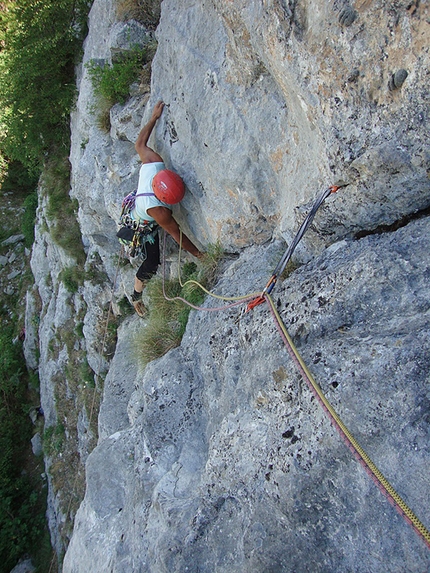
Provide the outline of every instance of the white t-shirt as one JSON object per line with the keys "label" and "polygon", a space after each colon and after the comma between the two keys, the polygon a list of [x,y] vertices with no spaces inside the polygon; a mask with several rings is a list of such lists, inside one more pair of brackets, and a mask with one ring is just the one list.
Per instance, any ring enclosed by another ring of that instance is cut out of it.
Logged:
{"label": "white t-shirt", "polygon": [[[171,210],[171,206],[157,199],[152,188],[152,181],[154,176],[160,171],[166,168],[164,162],[157,162],[144,164],[140,168],[138,185],[135,203],[135,208],[131,211],[130,216],[135,220],[139,220],[143,222],[153,222],[154,220],[147,212],[148,209],[160,206],[165,207]],[[137,196],[141,194],[145,194],[142,196]]]}

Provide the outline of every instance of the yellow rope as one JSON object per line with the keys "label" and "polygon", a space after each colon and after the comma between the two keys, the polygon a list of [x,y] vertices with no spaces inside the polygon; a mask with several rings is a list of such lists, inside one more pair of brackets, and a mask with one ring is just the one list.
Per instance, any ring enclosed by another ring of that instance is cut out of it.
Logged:
{"label": "yellow rope", "polygon": [[276,308],[270,295],[266,294],[265,297],[269,304],[279,326],[290,348],[294,354],[306,378],[309,382],[320,400],[323,406],[349,442],[373,478],[384,491],[389,499],[398,509],[403,516],[408,520],[418,533],[422,536],[426,543],[430,546],[430,533],[389,482],[352,435],[328,401],[306,365],[303,361],[288,332]]}
{"label": "yellow rope", "polygon": [[245,295],[234,297],[229,297],[218,295],[208,290],[200,283],[194,279],[190,279],[183,283],[181,277],[181,260],[182,242],[182,238],[183,234],[180,228],[180,238],[178,256],[178,277],[180,285],[183,289],[187,284],[194,284],[204,291],[207,294],[212,297],[220,300],[231,301],[238,301],[248,299],[254,297],[260,296],[261,292],[253,293]]}

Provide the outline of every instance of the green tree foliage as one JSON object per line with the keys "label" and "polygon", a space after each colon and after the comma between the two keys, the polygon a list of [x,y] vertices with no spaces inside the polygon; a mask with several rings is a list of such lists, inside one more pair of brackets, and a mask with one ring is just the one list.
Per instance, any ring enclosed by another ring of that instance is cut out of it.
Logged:
{"label": "green tree foliage", "polygon": [[[27,246],[32,243],[37,199],[35,188],[42,168],[53,149],[62,156],[67,155],[70,143],[69,122],[75,95],[75,66],[80,56],[91,0],[0,0],[0,181],[2,192],[13,191],[14,198],[26,196],[22,224]],[[25,369],[21,345],[14,340],[14,312],[1,307],[0,312],[0,496],[0,573],[9,572],[23,555],[30,554],[37,560],[43,559],[41,551],[50,550],[49,538],[46,534],[44,497],[40,482],[40,471],[34,472],[37,462],[29,455],[28,448],[33,429],[28,413],[29,406],[28,373]],[[63,195],[68,196],[69,183],[61,181]],[[74,208],[68,204],[66,216],[62,210],[62,223]],[[53,208],[55,199],[49,198],[49,207]]]}
{"label": "green tree foliage", "polygon": [[19,194],[25,196],[29,190],[33,190],[37,188],[38,177],[36,174],[28,172],[21,162],[17,161],[9,161],[5,166],[5,177],[1,184],[1,188],[2,192],[7,192],[11,191],[15,194]]}
{"label": "green tree foliage", "polygon": [[74,67],[81,48],[90,1],[85,0],[3,0],[0,6],[0,149],[4,158],[20,161],[27,169],[39,171],[46,151],[54,144],[58,144],[68,132],[64,127],[69,123],[69,115],[75,96]]}
{"label": "green tree foliage", "polygon": [[23,361],[22,352],[19,344],[12,342],[12,327],[3,327],[0,332],[0,453],[0,571],[10,571],[22,555],[29,552],[39,540],[44,526],[43,514],[40,510],[41,501],[38,493],[33,489],[29,475],[22,472],[21,462],[23,453],[31,436],[31,425],[29,417],[23,415],[26,397],[26,383],[24,373],[21,369]]}

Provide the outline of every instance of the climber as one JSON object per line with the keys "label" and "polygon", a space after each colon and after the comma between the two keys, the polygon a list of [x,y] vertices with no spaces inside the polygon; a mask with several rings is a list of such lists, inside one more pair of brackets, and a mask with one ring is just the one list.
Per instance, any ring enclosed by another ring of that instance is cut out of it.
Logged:
{"label": "climber", "polygon": [[154,227],[153,242],[149,241],[145,242],[145,259],[136,273],[134,284],[134,291],[131,297],[133,305],[138,315],[142,317],[145,315],[145,308],[141,300],[142,292],[148,280],[155,274],[160,263],[159,239],[157,229],[161,227],[172,236],[176,242],[182,241],[182,247],[197,258],[201,258],[203,254],[183,232],[181,240],[179,225],[172,216],[171,205],[178,203],[183,199],[185,191],[184,184],[180,176],[171,170],[166,169],[162,157],[147,145],[151,133],[164,108],[164,103],[160,100],[154,107],[149,121],[141,130],[135,144],[135,148],[142,162],[140,170],[135,206],[130,214],[133,220],[147,222]]}

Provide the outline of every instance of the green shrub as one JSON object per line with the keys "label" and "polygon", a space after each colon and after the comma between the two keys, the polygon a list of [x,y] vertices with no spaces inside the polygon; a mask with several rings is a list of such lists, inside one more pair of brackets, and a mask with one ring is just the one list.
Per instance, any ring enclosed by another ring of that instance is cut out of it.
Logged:
{"label": "green shrub", "polygon": [[66,437],[65,432],[65,428],[63,424],[57,424],[55,427],[51,426],[46,429],[43,436],[43,447],[46,454],[50,456],[60,453],[63,449]]}
{"label": "green shrub", "polygon": [[156,48],[156,43],[152,42],[146,45],[144,49],[136,47],[128,51],[123,53],[119,59],[111,64],[100,65],[97,61],[91,60],[86,66],[93,85],[94,91],[99,103],[98,109],[99,115],[99,127],[106,126],[107,121],[105,118],[108,109],[117,103],[124,104],[130,96],[130,86],[139,79],[141,73],[145,65],[152,61]]}
{"label": "green shrub", "polygon": [[133,308],[130,304],[129,301],[126,296],[124,296],[118,301],[118,305],[120,313],[124,317],[132,315],[134,312]]}
{"label": "green shrub", "polygon": [[84,327],[84,323],[85,322],[81,321],[76,324],[75,331],[76,335],[80,338],[84,338],[84,330],[83,332]]}
{"label": "green shrub", "polygon": [[83,383],[85,385],[91,388],[95,388],[94,372],[90,366],[86,358],[81,362],[79,369],[79,375],[80,379]]}
{"label": "green shrub", "polygon": [[101,66],[98,62],[90,61],[87,65],[87,67],[96,95],[106,101],[111,106],[117,103],[124,104],[128,98],[131,84],[138,79],[140,69],[144,63],[144,50],[136,48],[124,54],[121,60],[110,65]]}
{"label": "green shrub", "polygon": [[[75,66],[79,59],[86,30],[87,16],[92,0],[2,0],[0,10],[0,179],[3,191],[12,190],[15,194],[33,194],[26,200],[22,229],[28,246],[32,243],[35,211],[37,204],[34,190],[47,158],[54,152],[62,157],[68,156],[70,143],[70,112],[76,99]],[[32,430],[26,402],[29,390],[27,373],[20,370],[24,360],[20,346],[13,344],[12,339],[17,334],[4,328],[11,314],[1,307],[3,329],[0,335],[0,470],[0,571],[10,571],[21,556],[30,554],[40,571],[56,570],[49,565],[51,550],[45,519],[45,501],[39,477],[42,470],[36,469],[37,482],[32,483],[28,466],[35,463],[29,447]],[[70,175],[67,161],[61,160],[55,169],[49,160],[47,177],[51,176],[51,189],[48,193],[49,225],[53,238],[83,266],[85,256],[76,216],[77,204],[69,197]],[[65,434],[58,427],[50,445],[55,449],[60,448]],[[81,278],[69,273],[70,287],[75,288],[73,282]],[[33,377],[31,386],[37,385],[37,380]]]}
{"label": "green shrub", "polygon": [[0,508],[0,549],[1,571],[10,571],[23,554],[34,550],[44,527],[44,514],[41,510],[43,503],[28,474],[22,472],[22,461],[31,436],[31,425],[30,418],[22,412],[27,412],[26,399],[27,386],[25,373],[20,369],[24,359],[20,345],[13,342],[13,328],[4,326],[0,332]]}
{"label": "green shrub", "polygon": [[100,256],[97,252],[93,252],[86,264],[86,280],[90,281],[95,284],[99,284],[101,285],[105,284],[108,279],[106,272],[103,266],[103,262]]}
{"label": "green shrub", "polygon": [[19,161],[8,161],[4,166],[5,177],[1,184],[1,189],[3,193],[12,191],[14,195],[26,196],[25,195],[36,190],[39,176],[29,173],[25,166]]}
{"label": "green shrub", "polygon": [[78,205],[76,200],[71,198],[69,193],[70,187],[70,164],[67,157],[57,153],[50,158],[45,167],[43,179],[43,187],[48,196],[48,202],[46,212],[47,218],[51,221],[50,232],[53,240],[77,261],[78,265],[83,265],[86,258],[79,226],[77,219],[77,215]]}
{"label": "green shrub", "polygon": [[59,278],[66,288],[70,293],[75,294],[78,290],[80,286],[82,286],[85,279],[85,271],[78,266],[64,268],[60,273]]}

